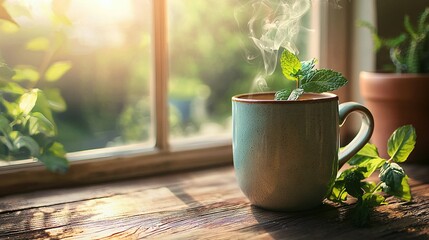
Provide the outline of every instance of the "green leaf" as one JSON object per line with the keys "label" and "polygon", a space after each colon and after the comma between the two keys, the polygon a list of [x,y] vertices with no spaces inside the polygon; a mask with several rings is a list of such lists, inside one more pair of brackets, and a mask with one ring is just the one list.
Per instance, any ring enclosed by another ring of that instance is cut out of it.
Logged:
{"label": "green leaf", "polygon": [[342,203],[342,202],[347,200],[347,192],[345,186],[345,181],[343,180],[338,180],[338,179],[335,181],[330,193],[327,198],[333,202]]}
{"label": "green leaf", "polygon": [[8,102],[8,101],[4,99],[0,99],[1,104],[2,103],[6,110],[6,113],[10,116],[16,118],[21,114],[21,111],[18,104],[14,102]]}
{"label": "green leaf", "polygon": [[395,188],[390,187],[385,183],[384,183],[380,186],[382,187],[384,192],[388,194],[399,198],[405,201],[411,201],[412,197],[411,195],[411,191],[410,187],[408,183],[408,177],[406,174],[402,179],[400,185],[394,189]]}
{"label": "green leaf", "polygon": [[18,84],[13,82],[9,82],[5,83],[0,82],[0,93],[7,93],[17,95],[21,95],[25,93],[27,91],[23,88]]}
{"label": "green leaf", "polygon": [[354,168],[349,170],[346,174],[344,178],[345,183],[345,187],[348,194],[354,197],[359,198],[364,194],[361,181],[365,178],[362,172],[362,168]]}
{"label": "green leaf", "polygon": [[367,143],[363,148],[348,161],[348,165],[349,164],[353,166],[362,167],[366,168],[366,171],[362,172],[365,178],[369,177],[373,172],[381,167],[386,161],[386,160],[379,157],[378,151],[375,145],[368,143]]}
{"label": "green leaf", "polygon": [[297,81],[298,79],[297,74],[301,68],[301,63],[295,54],[292,53],[286,49],[285,48],[280,58],[280,62],[283,74],[287,79]]}
{"label": "green leaf", "polygon": [[384,163],[381,169],[379,176],[381,181],[385,182],[388,186],[393,188],[399,186],[405,174],[404,170],[398,164],[394,163]]}
{"label": "green leaf", "polygon": [[32,66],[26,65],[18,65],[14,67],[14,69],[16,73],[13,77],[12,79],[19,82],[21,81],[25,81],[36,82],[40,79],[40,75],[36,68]]}
{"label": "green leaf", "polygon": [[301,82],[305,82],[312,78],[317,71],[315,68],[316,61],[317,63],[316,59],[313,59],[309,61],[303,61],[301,62],[302,66],[302,68],[299,72],[298,74],[301,78],[300,80]]}
{"label": "green leaf", "polygon": [[12,78],[15,73],[11,68],[9,68],[7,64],[0,62],[0,79],[8,80]]}
{"label": "green leaf", "polygon": [[309,72],[314,71],[315,65],[317,61],[316,59],[311,59],[313,60],[305,61],[301,61],[301,73],[304,75],[308,74]]}
{"label": "green leaf", "polygon": [[24,136],[20,135],[15,139],[13,143],[16,150],[20,149],[25,148],[29,150],[31,156],[36,157],[40,154],[40,148],[37,142],[32,138],[28,136]]}
{"label": "green leaf", "polygon": [[45,74],[45,79],[50,82],[53,82],[58,80],[59,79],[66,73],[70,70],[72,66],[71,62],[65,61],[60,61],[53,63],[47,70]]}
{"label": "green leaf", "polygon": [[[3,143],[4,147],[2,150],[1,154],[8,155],[9,151],[12,151],[14,147],[12,143],[9,139],[8,137],[4,136],[0,136],[0,142]],[[0,159],[3,160],[5,159]]]}
{"label": "green leaf", "polygon": [[413,150],[416,142],[416,133],[414,127],[410,125],[406,125],[397,129],[391,136],[388,141],[388,153],[391,158],[394,162],[402,162],[406,161],[408,157]]}
{"label": "green leaf", "polygon": [[362,198],[363,201],[367,206],[372,207],[380,206],[381,205],[386,204],[385,199],[382,195],[371,193],[365,193]]}
{"label": "green leaf", "polygon": [[50,122],[54,124],[55,122],[53,118],[51,109],[50,108],[49,102],[44,92],[39,89],[37,89],[33,90],[37,92],[37,101],[34,107],[33,112],[39,112],[45,116]]}
{"label": "green leaf", "polygon": [[375,191],[375,190],[377,186],[377,184],[373,182],[365,182],[367,181],[363,182],[362,189],[363,189],[365,193],[367,193]]}
{"label": "green leaf", "polygon": [[38,37],[33,39],[32,39],[26,43],[26,48],[27,50],[36,51],[45,51],[49,49],[50,45],[50,40],[45,37]]}
{"label": "green leaf", "polygon": [[408,177],[403,170],[398,164],[394,163],[385,163],[382,167],[379,175],[380,179],[384,184],[382,185],[383,191],[389,194],[400,198],[407,201],[411,201],[411,195],[410,188],[408,184]]}
{"label": "green leaf", "polygon": [[12,130],[11,125],[10,127],[10,123],[8,119],[2,115],[0,115],[0,128],[1,134],[2,132],[4,136],[8,135]]}
{"label": "green leaf", "polygon": [[46,152],[38,157],[38,160],[44,164],[49,171],[60,173],[65,173],[68,169],[68,161],[66,157],[66,153],[62,144],[58,142],[53,142],[53,144],[48,148]]}
{"label": "green leaf", "polygon": [[354,166],[357,166],[363,168],[365,168],[365,171],[362,171],[363,176],[366,178],[370,176],[386,162],[386,160],[381,158],[367,158],[363,160],[358,164]]}
{"label": "green leaf", "polygon": [[28,115],[33,109],[35,105],[38,98],[38,94],[37,91],[32,90],[32,91],[25,93],[21,96],[18,102],[19,108],[20,108],[20,112],[24,114],[24,115]]}
{"label": "green leaf", "polygon": [[297,88],[293,90],[287,100],[297,100],[304,92],[304,90],[300,88]]}
{"label": "green leaf", "polygon": [[61,94],[59,89],[45,89],[44,92],[46,96],[50,108],[54,111],[58,112],[62,112],[66,110],[66,103]]}
{"label": "green leaf", "polygon": [[411,194],[411,190],[408,181],[408,177],[409,176],[405,175],[401,182],[401,190],[403,191],[394,194],[394,196],[398,197],[405,201],[411,201],[412,197]]}
{"label": "green leaf", "polygon": [[29,133],[30,135],[43,134],[47,136],[48,137],[52,137],[56,135],[56,128],[54,124],[47,119],[44,115],[39,112],[34,112],[36,113],[32,113],[29,119]]}
{"label": "green leaf", "polygon": [[282,89],[284,90],[280,90],[275,93],[275,100],[288,100],[289,97],[292,91],[288,89]]}
{"label": "green leaf", "polygon": [[374,144],[367,143],[360,151],[351,158],[348,162],[351,165],[358,165],[362,162],[366,161],[366,159],[379,158],[379,154],[377,148]]}
{"label": "green leaf", "polygon": [[301,88],[303,88],[305,92],[315,92],[317,93],[331,91],[335,90],[343,86],[347,83],[347,79],[340,73],[332,70],[326,69],[321,69],[316,71],[312,77],[308,79],[303,79],[301,83]]}

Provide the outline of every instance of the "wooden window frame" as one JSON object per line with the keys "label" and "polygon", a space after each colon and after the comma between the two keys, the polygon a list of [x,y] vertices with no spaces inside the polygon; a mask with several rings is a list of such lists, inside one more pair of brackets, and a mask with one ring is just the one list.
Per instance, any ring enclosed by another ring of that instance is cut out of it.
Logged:
{"label": "wooden window frame", "polygon": [[[154,71],[152,88],[153,92],[152,116],[153,128],[155,132],[155,146],[150,148],[137,144],[128,146],[71,153],[67,155],[70,160],[70,169],[66,174],[62,175],[48,172],[40,163],[32,161],[21,164],[14,164],[0,168],[0,195],[46,188],[70,186],[116,180],[135,177],[147,176],[176,171],[220,165],[232,164],[232,146],[230,138],[194,144],[170,145],[169,141],[167,85],[169,70],[168,53],[167,0],[157,0],[152,2],[153,36],[153,47]],[[327,17],[332,15],[330,8],[321,8],[316,16],[315,21],[322,30],[316,40],[318,44],[310,52],[320,59],[320,64],[336,64],[331,61],[343,61],[329,57],[329,43],[325,38],[329,36],[341,41],[341,36],[333,36],[330,30],[335,21],[327,19],[332,24],[325,28]],[[336,69],[340,71],[347,71],[347,69]],[[324,48],[328,51],[320,51]]]}

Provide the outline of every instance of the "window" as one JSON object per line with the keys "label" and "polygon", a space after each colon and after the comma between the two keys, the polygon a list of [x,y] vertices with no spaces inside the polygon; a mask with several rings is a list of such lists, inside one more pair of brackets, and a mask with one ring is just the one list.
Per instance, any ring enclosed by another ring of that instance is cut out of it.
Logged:
{"label": "window", "polygon": [[[9,23],[1,20],[2,28],[16,33],[1,33],[0,46],[3,59],[10,65],[37,65],[44,56],[44,51],[32,51],[23,47],[30,41],[48,36],[60,36],[64,43],[50,60],[71,62],[71,69],[53,85],[61,89],[68,106],[66,111],[57,115],[60,139],[66,146],[71,165],[67,175],[39,174],[45,170],[38,163],[28,162],[0,167],[0,189],[12,184],[24,190],[32,187],[100,181],[152,174],[169,171],[231,162],[232,157],[231,142],[230,107],[231,97],[236,94],[251,91],[252,81],[264,67],[259,59],[249,61],[244,49],[252,49],[252,43],[244,32],[247,19],[253,11],[236,12],[248,2],[242,0],[230,1],[157,0],[97,1],[63,1],[71,3],[65,8],[50,1],[36,2],[23,0],[18,2],[5,1],[5,5],[11,13],[19,15],[16,19],[22,29],[16,29]],[[310,12],[302,18],[303,27],[297,42],[303,59],[316,56],[321,38],[317,30],[326,23],[320,21],[323,11],[333,9],[322,1],[315,1]],[[259,90],[278,89],[280,83],[275,80],[281,73],[275,72]],[[17,33],[27,31],[23,36]]]}

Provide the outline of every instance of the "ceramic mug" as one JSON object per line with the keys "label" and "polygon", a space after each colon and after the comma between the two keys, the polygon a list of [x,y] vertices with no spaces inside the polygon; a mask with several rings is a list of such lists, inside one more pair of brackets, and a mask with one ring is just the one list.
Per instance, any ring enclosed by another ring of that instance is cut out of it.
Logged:
{"label": "ceramic mug", "polygon": [[[329,192],[336,177],[339,168],[365,145],[369,140],[373,132],[374,124],[372,115],[368,109],[358,103],[350,102],[339,104],[336,94],[326,93],[317,94],[306,93],[295,101],[274,101],[274,93],[240,94],[232,98],[233,130],[233,158],[236,177],[242,191],[253,205],[272,210],[291,211],[303,210],[320,205]],[[362,116],[361,127],[354,139],[344,148],[340,152],[339,128],[351,112],[357,112]]]}

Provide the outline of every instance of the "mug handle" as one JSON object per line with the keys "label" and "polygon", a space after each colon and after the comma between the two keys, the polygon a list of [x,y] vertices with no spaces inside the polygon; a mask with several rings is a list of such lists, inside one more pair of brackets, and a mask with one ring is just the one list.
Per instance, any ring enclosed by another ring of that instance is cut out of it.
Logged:
{"label": "mug handle", "polygon": [[350,113],[355,112],[359,113],[362,117],[361,126],[359,131],[352,141],[339,152],[339,167],[343,166],[348,160],[356,154],[359,150],[363,148],[370,139],[372,135],[374,128],[374,121],[373,117],[371,113],[367,108],[360,104],[355,102],[347,102],[339,105],[339,118],[340,128],[343,124]]}

